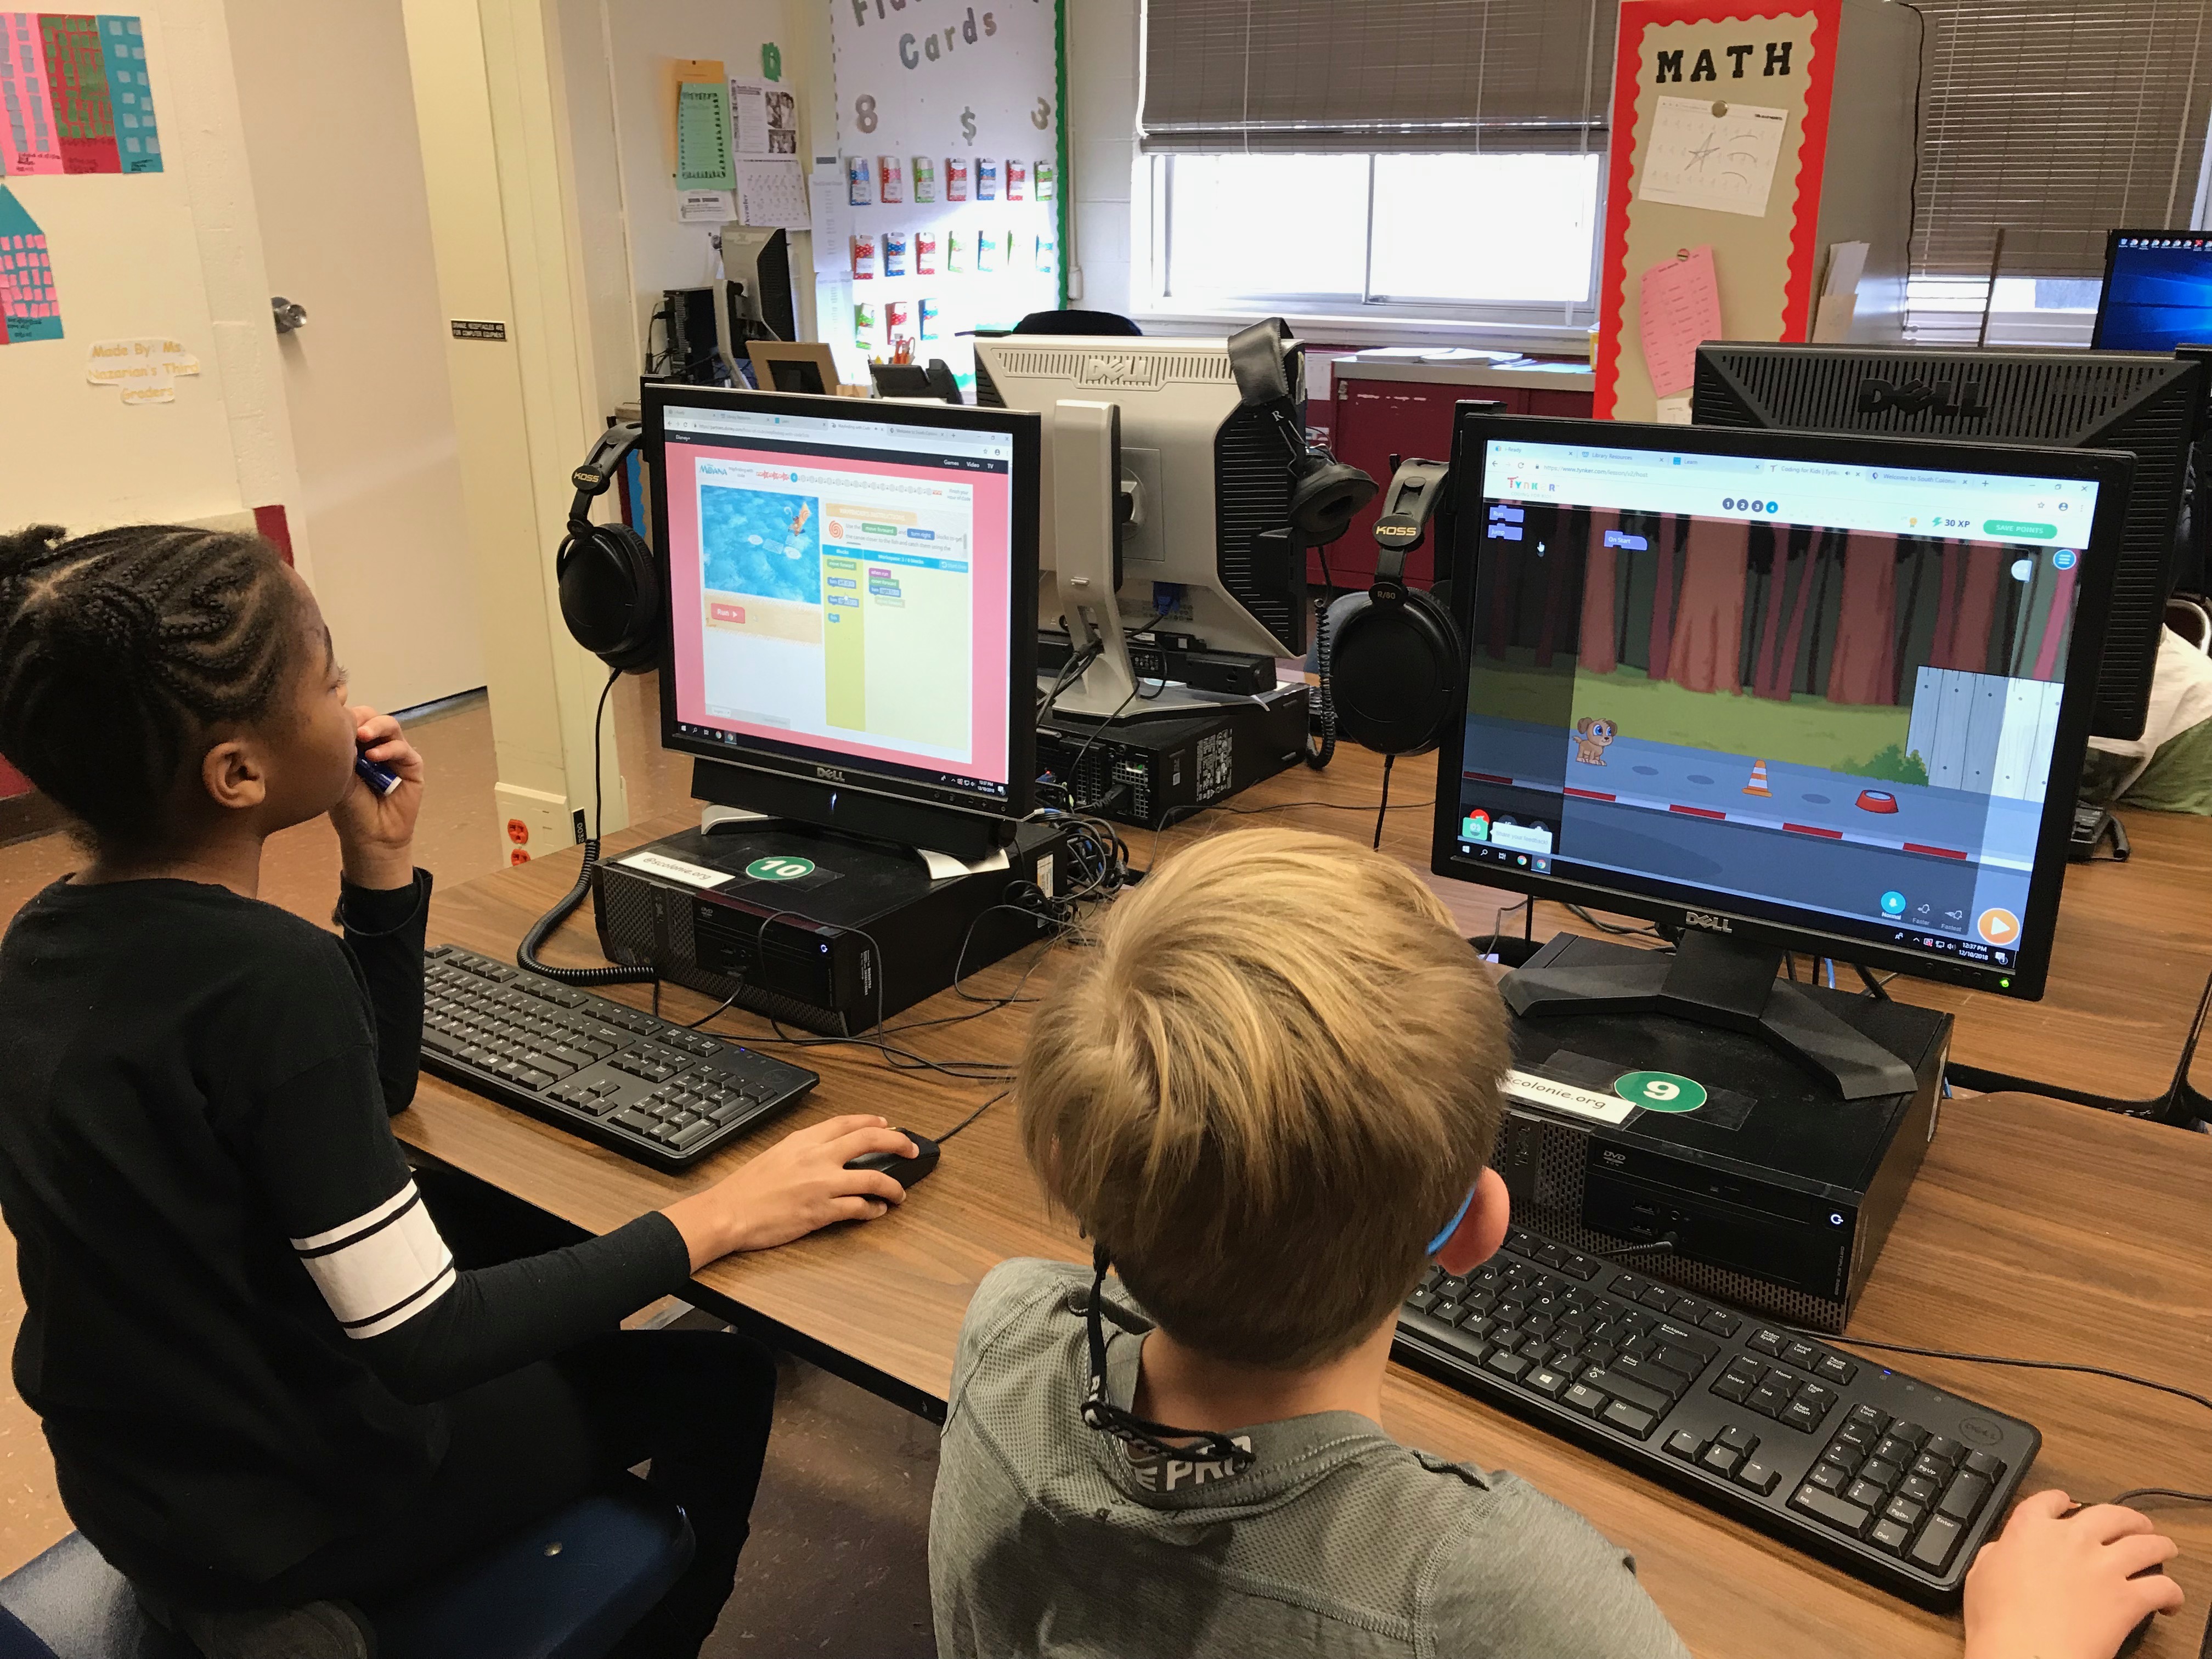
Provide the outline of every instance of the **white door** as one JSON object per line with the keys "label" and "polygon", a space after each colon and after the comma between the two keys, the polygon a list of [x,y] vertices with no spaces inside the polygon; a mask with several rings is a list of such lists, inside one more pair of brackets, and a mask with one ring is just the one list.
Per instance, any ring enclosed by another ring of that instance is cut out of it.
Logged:
{"label": "white door", "polygon": [[227,0],[228,20],[244,136],[271,290],[305,307],[308,321],[279,342],[301,484],[300,500],[285,504],[357,698],[386,708],[409,708],[485,684],[473,570],[463,516],[458,448],[418,134],[400,0]]}

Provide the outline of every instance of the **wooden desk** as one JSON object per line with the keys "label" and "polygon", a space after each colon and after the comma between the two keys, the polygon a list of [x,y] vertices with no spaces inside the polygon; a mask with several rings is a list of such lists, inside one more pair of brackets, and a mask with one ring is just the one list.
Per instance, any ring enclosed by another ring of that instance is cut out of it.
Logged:
{"label": "wooden desk", "polygon": [[[2203,1223],[2212,1179],[2212,1140],[2078,1106],[2021,1096],[1953,1102],[1852,1326],[1861,1336],[2002,1354],[2085,1360],[2190,1388],[2212,1376],[2212,1243]],[[710,1267],[695,1283],[699,1301],[776,1335],[892,1399],[939,1416],[963,1310],[982,1273],[1009,1255],[1085,1256],[1071,1227],[1048,1213],[1018,1153],[1012,1110],[1001,1106],[950,1145],[942,1168],[892,1217]],[[1703,1659],[1808,1652],[1885,1659],[1956,1653],[1957,1622],[1900,1603],[1611,1464],[1395,1367],[1384,1397],[1389,1430],[1432,1451],[1521,1472],[1635,1553],[1650,1591]],[[605,1231],[720,1177],[786,1130],[839,1112],[873,1111],[926,1133],[942,1133],[990,1091],[888,1071],[862,1050],[808,1050],[824,1081],[804,1106],[683,1178],[661,1176],[429,1078],[396,1127],[410,1144],[592,1231]],[[2038,1423],[2047,1438],[2030,1487],[2056,1484],[2093,1500],[2139,1485],[2212,1490],[2212,1425],[2200,1409],[2145,1389],[2069,1375],[1907,1359],[1913,1372]],[[573,877],[572,854],[440,893],[433,908],[432,937],[501,955]],[[2212,1591],[2212,1514],[2179,1507],[2160,1513],[2186,1553],[2172,1571],[2190,1591],[2191,1612],[2154,1629],[2143,1659],[2191,1655]],[[912,1039],[935,1058],[1012,1059],[1021,1036],[1021,1011],[1010,1009]],[[566,929],[553,959],[595,963],[587,925]],[[1031,953],[973,978],[977,993],[1006,992]],[[695,1018],[711,1005],[672,989],[667,1010]],[[1048,955],[1030,987],[1048,985],[1068,957]],[[906,1018],[966,1011],[945,997]],[[759,1023],[742,1016],[716,1029],[759,1035]]]}

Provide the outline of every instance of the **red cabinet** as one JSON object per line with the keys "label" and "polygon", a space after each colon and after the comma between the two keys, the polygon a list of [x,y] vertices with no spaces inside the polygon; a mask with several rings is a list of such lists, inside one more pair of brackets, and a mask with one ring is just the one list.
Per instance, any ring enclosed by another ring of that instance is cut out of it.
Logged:
{"label": "red cabinet", "polygon": [[[1498,400],[1512,413],[1589,416],[1592,402],[1589,373],[1580,369],[1448,369],[1435,365],[1366,362],[1344,357],[1333,365],[1332,416],[1334,449],[1339,460],[1364,469],[1387,488],[1392,456],[1449,461],[1455,405],[1466,399]],[[1321,584],[1325,557],[1328,579],[1338,588],[1364,586],[1373,578],[1376,552],[1371,529],[1380,512],[1380,495],[1340,541],[1309,556],[1308,581]],[[1432,538],[1408,560],[1407,580],[1425,588],[1435,580]]]}

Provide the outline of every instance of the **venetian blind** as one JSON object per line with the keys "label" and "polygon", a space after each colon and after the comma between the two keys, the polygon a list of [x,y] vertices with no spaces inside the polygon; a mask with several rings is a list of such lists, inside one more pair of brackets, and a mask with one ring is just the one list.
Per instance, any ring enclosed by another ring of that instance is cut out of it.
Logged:
{"label": "venetian blind", "polygon": [[[2007,230],[2002,274],[2045,276],[2100,276],[2107,228],[2187,227],[2194,207],[2212,97],[2212,0],[1917,0],[1925,20],[1923,113],[1914,250],[1916,275],[1936,276],[1986,276],[1998,228]],[[1849,111],[1838,109],[1832,141],[1849,144]]]}
{"label": "venetian blind", "polygon": [[1142,148],[1151,151],[1581,151],[1605,147],[1618,0],[1146,0]]}

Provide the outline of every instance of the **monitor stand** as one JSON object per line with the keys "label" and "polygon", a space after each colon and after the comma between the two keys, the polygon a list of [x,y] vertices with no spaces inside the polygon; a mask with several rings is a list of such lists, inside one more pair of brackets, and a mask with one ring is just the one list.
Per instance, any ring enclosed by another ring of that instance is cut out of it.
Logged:
{"label": "monitor stand", "polygon": [[1834,1084],[1845,1101],[1912,1093],[1918,1085],[1911,1066],[1817,1004],[1799,987],[1778,976],[1783,950],[1698,932],[1685,932],[1674,953],[1647,952],[1648,961],[1615,966],[1519,969],[1505,976],[1498,988],[1510,1008],[1522,1018],[1601,1013],[1656,1013],[1759,1036]]}

